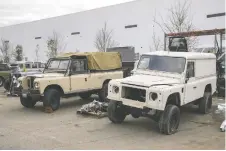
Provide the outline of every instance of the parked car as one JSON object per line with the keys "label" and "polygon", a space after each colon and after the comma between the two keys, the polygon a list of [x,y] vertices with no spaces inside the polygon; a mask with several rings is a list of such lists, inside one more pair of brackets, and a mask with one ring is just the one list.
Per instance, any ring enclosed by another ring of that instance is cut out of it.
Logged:
{"label": "parked car", "polygon": [[4,85],[5,81],[9,76],[11,72],[11,68],[10,68],[9,64],[1,63],[0,66],[0,87],[2,87]]}
{"label": "parked car", "polygon": [[89,98],[92,94],[98,94],[100,101],[106,101],[107,94],[108,82],[112,79],[118,79],[123,78],[123,74],[120,53],[116,52],[88,52],[84,53],[69,53],[63,54],[55,58],[49,59],[47,65],[42,74],[25,76],[18,79],[22,86],[22,94],[20,97],[21,104],[25,107],[29,108],[33,107],[38,101],[42,101],[45,108],[49,108],[53,111],[57,110],[60,106],[61,97],[69,97],[78,95],[82,98],[85,99]]}
{"label": "parked car", "polygon": [[13,95],[20,95],[21,91],[21,87],[18,81],[18,78],[22,76],[26,76],[36,74],[42,73],[42,72],[44,68],[44,64],[40,62],[35,62],[21,61],[17,61],[17,62],[10,64],[11,72],[8,76],[8,77],[5,78],[4,87],[8,92],[8,94]]}
{"label": "parked car", "polygon": [[132,115],[135,119],[142,116],[151,118],[158,122],[160,131],[165,134],[174,134],[178,129],[180,121],[180,107],[190,103],[198,104],[199,111],[204,114],[209,113],[212,105],[212,96],[216,91],[216,84],[217,80],[216,71],[216,55],[209,53],[179,52],[156,51],[156,52],[147,53],[142,55],[134,71],[132,76],[122,79],[114,79],[109,82],[108,91],[108,98],[110,101],[108,108],[108,119],[114,123],[122,123],[127,115]]}

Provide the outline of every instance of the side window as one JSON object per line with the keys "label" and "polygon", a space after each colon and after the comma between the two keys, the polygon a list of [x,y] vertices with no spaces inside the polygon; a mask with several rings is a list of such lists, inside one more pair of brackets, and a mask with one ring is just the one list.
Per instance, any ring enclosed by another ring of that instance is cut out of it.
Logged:
{"label": "side window", "polygon": [[5,70],[5,66],[4,65],[0,65],[0,71],[4,71]]}
{"label": "side window", "polygon": [[188,62],[187,67],[187,72],[188,72],[190,77],[195,77],[195,73],[194,62]]}
{"label": "side window", "polygon": [[0,65],[0,71],[7,71],[8,69],[7,65]]}
{"label": "side window", "polygon": [[71,70],[72,74],[84,73],[87,72],[86,60],[84,59],[75,59],[77,60],[72,60],[71,65]]}

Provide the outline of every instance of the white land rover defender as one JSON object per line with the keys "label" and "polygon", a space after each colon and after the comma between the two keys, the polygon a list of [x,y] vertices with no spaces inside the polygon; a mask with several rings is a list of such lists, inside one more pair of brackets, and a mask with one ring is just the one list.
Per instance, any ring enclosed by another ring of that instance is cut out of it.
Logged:
{"label": "white land rover defender", "polygon": [[180,120],[180,106],[193,102],[195,104],[199,106],[199,111],[204,114],[208,113],[210,111],[212,104],[212,96],[216,90],[216,58],[214,54],[204,53],[182,52],[177,52],[157,51],[142,55],[132,76],[122,79],[115,79],[110,81],[108,87],[108,98],[110,101],[108,108],[108,118],[114,123],[119,123],[123,122],[126,116],[130,114],[135,118],[142,116],[149,117],[159,123],[160,132],[168,135],[176,132],[178,128]]}

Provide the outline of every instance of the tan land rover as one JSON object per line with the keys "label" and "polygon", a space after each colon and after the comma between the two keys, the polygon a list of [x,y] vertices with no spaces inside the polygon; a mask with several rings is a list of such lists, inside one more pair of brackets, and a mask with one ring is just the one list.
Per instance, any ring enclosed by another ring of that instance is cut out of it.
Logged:
{"label": "tan land rover", "polygon": [[60,99],[63,97],[67,97],[79,95],[83,99],[87,99],[93,94],[98,94],[100,101],[107,101],[108,86],[108,82],[112,79],[119,79],[123,78],[123,73],[122,68],[121,57],[120,53],[116,52],[85,52],[83,53],[67,53],[57,56],[59,57],[49,59],[45,68],[42,74],[40,74],[22,77],[19,78],[19,82],[22,87],[22,92],[20,98],[21,103],[24,107],[31,108],[35,106],[36,102],[41,101],[45,108],[49,108],[53,111],[57,110],[60,106]]}

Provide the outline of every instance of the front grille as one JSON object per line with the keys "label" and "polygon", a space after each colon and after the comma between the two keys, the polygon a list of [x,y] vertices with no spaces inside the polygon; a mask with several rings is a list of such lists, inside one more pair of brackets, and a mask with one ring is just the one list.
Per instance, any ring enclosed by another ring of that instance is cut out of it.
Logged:
{"label": "front grille", "polygon": [[137,88],[127,87],[123,86],[122,89],[122,98],[134,100],[142,102],[145,102],[146,98],[146,90]]}
{"label": "front grille", "polygon": [[28,88],[33,89],[34,87],[33,83],[34,85],[34,80],[35,78],[34,77],[30,77],[30,79],[29,77],[27,81],[28,83]]}

